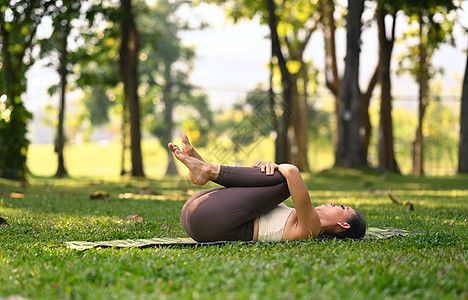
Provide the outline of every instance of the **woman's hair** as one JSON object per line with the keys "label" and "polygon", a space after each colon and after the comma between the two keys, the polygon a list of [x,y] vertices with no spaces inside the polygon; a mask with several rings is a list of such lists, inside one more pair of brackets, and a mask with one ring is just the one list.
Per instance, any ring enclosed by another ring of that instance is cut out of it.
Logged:
{"label": "woman's hair", "polygon": [[347,222],[350,226],[349,228],[341,232],[333,233],[324,233],[325,236],[337,238],[352,238],[359,239],[364,237],[365,235],[367,224],[366,219],[363,214],[359,211],[355,211],[355,214],[352,215],[347,221]]}

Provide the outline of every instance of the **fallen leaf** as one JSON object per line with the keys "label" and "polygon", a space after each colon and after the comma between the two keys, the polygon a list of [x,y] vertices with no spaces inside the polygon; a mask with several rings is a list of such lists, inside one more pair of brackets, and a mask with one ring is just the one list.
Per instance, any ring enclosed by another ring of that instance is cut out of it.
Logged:
{"label": "fallen leaf", "polygon": [[393,203],[398,205],[402,205],[400,201],[392,194],[392,188],[389,188],[388,195],[390,199],[391,199]]}
{"label": "fallen leaf", "polygon": [[392,193],[392,189],[390,187],[389,190],[388,195],[390,199],[391,199],[394,204],[408,206],[408,210],[413,211],[414,211],[414,206],[412,202],[408,201],[407,201],[404,203],[400,202]]}
{"label": "fallen leaf", "polygon": [[414,211],[414,206],[412,202],[408,201],[403,204],[406,206],[408,206],[408,210],[413,211]]}
{"label": "fallen leaf", "polygon": [[24,198],[24,194],[23,193],[19,193],[14,192],[10,193],[10,197],[13,198]]}
{"label": "fallen leaf", "polygon": [[140,222],[143,221],[143,217],[139,214],[135,214],[137,215],[129,215],[124,218],[123,219],[123,220],[134,221]]}
{"label": "fallen leaf", "polygon": [[374,190],[374,194],[377,195],[382,195],[383,193],[383,191],[379,189],[375,189],[377,190]]}
{"label": "fallen leaf", "polygon": [[136,191],[137,194],[142,195],[162,195],[162,194],[151,189],[147,187],[145,187],[141,189]]}
{"label": "fallen leaf", "polygon": [[4,219],[0,217],[0,226],[10,226],[5,219]]}
{"label": "fallen leaf", "polygon": [[363,181],[362,183],[361,181],[361,186],[364,187],[371,187],[373,183],[369,181]]}
{"label": "fallen leaf", "polygon": [[134,197],[134,194],[132,193],[121,193],[123,194],[119,194],[119,199],[130,199]]}
{"label": "fallen leaf", "polygon": [[90,199],[103,199],[108,200],[110,197],[109,193],[107,191],[99,190],[100,191],[96,191],[90,195]]}

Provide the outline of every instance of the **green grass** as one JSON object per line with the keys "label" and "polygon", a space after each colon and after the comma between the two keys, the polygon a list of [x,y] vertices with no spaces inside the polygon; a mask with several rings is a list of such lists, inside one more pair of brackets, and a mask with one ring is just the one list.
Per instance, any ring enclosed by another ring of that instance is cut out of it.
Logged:
{"label": "green grass", "polygon": [[[357,242],[329,241],[292,242],[248,245],[239,243],[220,246],[131,249],[95,249],[83,251],[67,250],[64,241],[85,240],[90,241],[135,238],[164,237],[187,237],[179,221],[180,211],[186,198],[201,188],[190,185],[186,176],[157,177],[158,171],[151,173],[153,179],[135,180],[115,176],[110,179],[101,179],[113,172],[107,170],[106,159],[92,161],[104,165],[104,172],[93,177],[77,177],[58,180],[44,177],[32,177],[28,186],[0,179],[0,216],[7,220],[9,227],[0,226],[0,298],[18,295],[32,299],[299,299],[326,299],[335,298],[366,299],[468,299],[467,279],[468,203],[467,176],[417,178],[392,175],[384,175],[368,170],[331,169],[323,172],[304,175],[314,205],[329,201],[349,204],[366,214],[370,226],[392,226],[416,232],[409,237],[384,240],[365,240]],[[118,194],[126,192],[135,193],[147,187],[159,194],[135,199],[119,199]],[[414,202],[414,211],[392,204],[386,193],[390,186],[398,200]],[[110,200],[91,200],[88,195],[97,190],[104,190],[110,193]],[[125,216],[137,213],[144,217],[144,221],[139,223],[121,220]],[[69,169],[74,176],[86,176],[86,167],[77,165],[79,169]],[[146,161],[157,169],[157,160],[164,157],[155,157]],[[11,198],[11,192],[24,192],[24,198]],[[159,173],[164,171],[164,164],[160,162]],[[41,168],[29,166],[33,170]]]}

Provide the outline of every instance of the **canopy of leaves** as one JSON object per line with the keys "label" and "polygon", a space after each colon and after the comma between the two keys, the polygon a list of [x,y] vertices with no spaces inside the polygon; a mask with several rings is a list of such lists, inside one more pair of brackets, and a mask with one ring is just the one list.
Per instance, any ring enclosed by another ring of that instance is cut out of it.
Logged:
{"label": "canopy of leaves", "polygon": [[[180,32],[201,28],[205,26],[204,22],[199,27],[193,28],[188,23],[177,18],[175,13],[180,6],[187,4],[187,1],[168,1],[162,0],[156,2],[155,6],[146,14],[139,15],[138,21],[141,40],[141,59],[145,61],[141,65],[142,90],[145,94],[143,100],[145,113],[152,116],[147,118],[150,131],[164,143],[169,139],[171,134],[170,129],[174,125],[168,123],[167,114],[172,114],[172,110],[179,106],[191,107],[194,111],[185,116],[185,120],[192,123],[191,130],[195,130],[205,132],[212,123],[212,116],[206,95],[198,91],[189,81],[189,75],[193,67],[193,60],[196,56],[193,48],[183,45],[179,36]],[[197,123],[198,127],[194,129],[193,123]]]}
{"label": "canopy of leaves", "polygon": [[1,1],[0,6],[0,98],[0,176],[14,179],[25,178],[26,168],[25,163],[29,142],[26,136],[27,129],[26,124],[32,116],[23,105],[21,98],[21,94],[26,91],[26,72],[35,61],[34,50],[37,29],[43,18],[51,13],[54,9],[54,1],[40,0],[36,1]]}

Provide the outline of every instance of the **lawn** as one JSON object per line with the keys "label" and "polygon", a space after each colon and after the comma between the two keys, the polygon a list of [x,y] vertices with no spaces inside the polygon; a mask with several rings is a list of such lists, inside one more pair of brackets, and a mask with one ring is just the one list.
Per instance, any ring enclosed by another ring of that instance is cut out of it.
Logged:
{"label": "lawn", "polygon": [[[18,295],[32,299],[298,299],[467,299],[468,183],[468,176],[416,178],[381,174],[368,170],[331,169],[331,170],[304,175],[314,205],[330,201],[352,205],[366,214],[369,226],[390,226],[412,231],[411,236],[382,240],[342,241],[313,241],[248,244],[236,243],[218,246],[129,249],[95,249],[80,251],[67,249],[63,242],[77,240],[91,241],[136,238],[165,237],[187,237],[179,221],[180,211],[186,198],[201,188],[190,185],[186,176],[163,177],[141,180],[125,178],[105,179],[101,177],[77,177],[57,180],[45,177],[32,177],[28,186],[0,179],[0,214],[11,226],[0,226],[0,298]],[[414,212],[392,203],[387,192],[391,187],[393,195],[402,202],[411,201],[415,208]],[[90,195],[97,190],[109,192],[110,199],[90,199]],[[140,213],[144,217],[144,222],[123,221],[124,216]],[[129,199],[120,199],[119,194],[126,193],[140,194],[149,192],[155,195],[139,195]]]}

